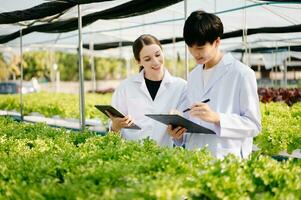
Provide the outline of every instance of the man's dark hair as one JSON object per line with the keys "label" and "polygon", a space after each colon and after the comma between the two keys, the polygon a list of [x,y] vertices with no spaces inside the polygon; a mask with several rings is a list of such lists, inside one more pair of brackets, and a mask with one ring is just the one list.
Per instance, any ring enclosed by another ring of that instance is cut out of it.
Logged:
{"label": "man's dark hair", "polygon": [[219,36],[220,38],[223,34],[223,25],[219,17],[214,14],[204,12],[199,10],[200,11],[196,11],[192,12],[185,22],[183,32],[183,36],[186,44],[191,47],[191,46],[195,45],[202,46],[206,44],[208,41],[211,45]]}

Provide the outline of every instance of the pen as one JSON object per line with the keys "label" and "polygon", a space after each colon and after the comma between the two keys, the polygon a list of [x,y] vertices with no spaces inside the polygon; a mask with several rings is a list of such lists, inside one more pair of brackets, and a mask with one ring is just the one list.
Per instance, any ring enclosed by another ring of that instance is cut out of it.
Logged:
{"label": "pen", "polygon": [[[202,103],[206,103],[210,101],[210,99],[205,99],[207,100],[202,101]],[[186,108],[188,109],[183,110],[183,113],[188,111],[192,109],[190,108]]]}

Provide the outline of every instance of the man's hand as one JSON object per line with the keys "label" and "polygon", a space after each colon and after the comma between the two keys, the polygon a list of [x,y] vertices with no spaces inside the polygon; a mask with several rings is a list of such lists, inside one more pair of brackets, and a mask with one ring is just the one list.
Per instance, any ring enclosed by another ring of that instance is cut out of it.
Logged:
{"label": "man's hand", "polygon": [[112,121],[112,131],[117,132],[118,132],[123,128],[132,126],[134,122],[133,121],[132,117],[129,115],[126,116],[122,118],[116,117],[115,117],[108,112],[106,112],[109,116]]}
{"label": "man's hand", "polygon": [[218,125],[220,122],[220,118],[217,112],[212,111],[208,104],[200,102],[199,102],[197,103],[196,103],[192,106],[190,111],[189,112],[192,117],[194,117],[198,118],[207,122],[214,123]]}
{"label": "man's hand", "polygon": [[168,125],[167,130],[168,134],[172,137],[180,141],[183,141],[183,137],[184,133],[188,130],[179,126],[173,129],[172,130],[172,126],[170,125]]}

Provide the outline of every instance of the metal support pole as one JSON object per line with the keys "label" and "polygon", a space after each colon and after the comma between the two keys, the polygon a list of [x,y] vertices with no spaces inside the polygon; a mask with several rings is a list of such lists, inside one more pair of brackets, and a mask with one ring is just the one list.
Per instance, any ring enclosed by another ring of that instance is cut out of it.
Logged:
{"label": "metal support pole", "polygon": [[[93,37],[94,36],[90,35],[90,41],[89,45],[90,55],[90,60],[91,74],[92,90],[94,94],[96,91],[96,74],[95,70],[94,55],[94,46]],[[92,32],[91,34],[93,34]]]}
{"label": "metal support pole", "polygon": [[79,4],[78,7],[78,40],[79,38],[78,45],[78,52],[79,64],[78,62],[79,70],[79,74],[80,88],[79,93],[80,99],[79,97],[80,102],[79,107],[80,105],[79,111],[80,109],[80,125],[82,132],[85,128],[85,102],[84,83],[84,77],[83,62],[82,37],[82,26],[81,9]]}
{"label": "metal support pole", "polygon": [[290,63],[291,54],[290,49],[290,45],[289,43],[288,50],[289,54],[288,52],[289,60],[288,62],[287,58],[285,59],[284,70],[284,87],[287,88],[287,69],[288,63]]}
{"label": "metal support pole", "polygon": [[172,38],[173,42],[172,50],[173,52],[173,62],[172,71],[173,75],[175,75],[176,77],[177,73],[177,56],[175,42],[176,42],[176,38],[174,37]]}
{"label": "metal support pole", "polygon": [[[291,63],[291,56],[290,43],[289,44],[289,56],[288,65],[291,66],[292,66]],[[294,67],[293,70],[293,78],[294,76],[293,80],[296,81],[296,71]]]}
{"label": "metal support pole", "polygon": [[[173,75],[177,75],[177,71],[176,73],[177,67],[177,62],[176,47],[176,41],[175,30],[176,32],[175,27],[175,23],[173,20],[173,34],[172,43],[173,41],[172,45],[173,43],[172,47],[173,57],[173,62],[172,71]],[[175,15],[173,11],[173,19],[175,19]]]}
{"label": "metal support pole", "polygon": [[[245,49],[245,61],[248,66],[250,65],[249,60],[248,46],[247,35],[247,13],[246,9],[243,9],[243,21],[244,25],[243,34],[243,42]],[[246,5],[246,0],[244,1],[245,3],[245,7]]]}
{"label": "metal support pole", "polygon": [[280,70],[280,64],[278,64],[278,44],[276,41],[276,47],[275,62],[275,81],[277,86],[280,86],[281,84],[282,83],[278,84],[278,72],[277,65],[279,68],[279,72]]}
{"label": "metal support pole", "polygon": [[119,41],[118,45],[119,47],[119,59],[117,71],[117,77],[118,79],[122,79],[122,60],[121,62],[122,58],[122,49],[121,51],[122,47],[122,41]]}
{"label": "metal support pole", "polygon": [[22,92],[23,86],[23,63],[22,65],[23,59],[23,50],[22,33],[22,27],[20,30],[20,75],[21,73],[20,82],[20,110],[21,120],[22,122],[24,118],[23,113],[23,90]]}
{"label": "metal support pole", "polygon": [[284,88],[287,88],[287,61],[285,58],[284,63],[284,73],[283,76],[284,74],[283,80],[284,78]]}
{"label": "metal support pole", "polygon": [[275,87],[275,72],[274,74],[275,68],[274,70],[275,64],[275,53],[273,49],[272,54],[272,59],[273,59],[271,72],[271,76],[272,78],[271,77],[272,81],[272,87]]}
{"label": "metal support pole", "polygon": [[[188,49],[186,43],[185,45],[185,78],[187,81],[189,72],[188,65]],[[187,17],[187,0],[184,0],[184,18],[186,21]]]}

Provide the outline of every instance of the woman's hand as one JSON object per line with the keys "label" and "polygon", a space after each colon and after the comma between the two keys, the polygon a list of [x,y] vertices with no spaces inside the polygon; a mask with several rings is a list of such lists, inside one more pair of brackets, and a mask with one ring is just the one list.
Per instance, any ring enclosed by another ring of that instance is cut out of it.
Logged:
{"label": "woman's hand", "polygon": [[167,130],[168,134],[175,139],[179,140],[181,142],[183,141],[183,137],[184,133],[188,130],[179,126],[173,129],[171,125],[168,125]]}
{"label": "woman's hand", "polygon": [[190,111],[189,112],[192,117],[194,117],[198,118],[207,122],[214,123],[218,125],[220,123],[220,119],[219,114],[211,110],[211,109],[208,104],[200,102],[196,103],[192,106]]}
{"label": "woman's hand", "polygon": [[115,117],[108,112],[106,112],[109,116],[112,122],[112,131],[117,132],[118,132],[123,128],[132,126],[134,122],[133,121],[132,117],[129,115],[126,116],[122,118],[116,117]]}

